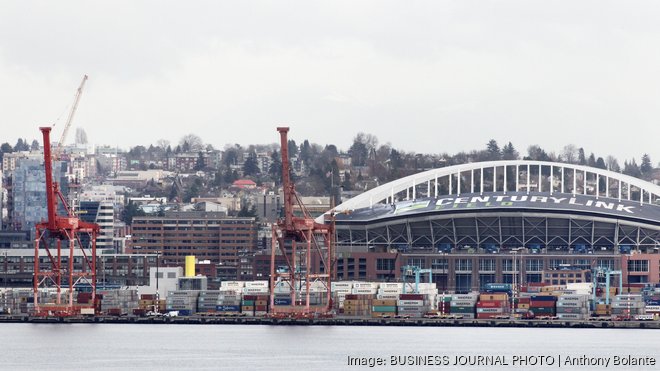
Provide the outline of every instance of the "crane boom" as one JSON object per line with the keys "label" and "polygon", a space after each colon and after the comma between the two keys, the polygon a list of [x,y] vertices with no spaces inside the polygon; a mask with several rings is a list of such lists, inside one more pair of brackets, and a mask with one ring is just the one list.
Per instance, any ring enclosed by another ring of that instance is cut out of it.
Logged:
{"label": "crane boom", "polygon": [[74,116],[83,91],[84,86],[89,76],[85,75],[84,76],[81,83],[77,90],[72,108],[69,114],[62,133],[60,137],[59,141],[54,154],[56,159],[60,158],[61,152]]}

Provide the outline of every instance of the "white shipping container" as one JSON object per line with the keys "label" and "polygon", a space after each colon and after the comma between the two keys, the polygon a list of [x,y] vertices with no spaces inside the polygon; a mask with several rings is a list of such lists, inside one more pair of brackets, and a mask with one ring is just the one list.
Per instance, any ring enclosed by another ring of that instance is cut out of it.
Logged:
{"label": "white shipping container", "polygon": [[501,308],[478,308],[476,309],[477,313],[503,313],[505,309]]}
{"label": "white shipping container", "polygon": [[373,289],[377,290],[378,288],[378,283],[368,282],[354,282],[353,285],[353,289],[365,289],[370,288],[368,289]]}
{"label": "white shipping container", "polygon": [[398,300],[399,295],[397,294],[378,294],[377,297],[378,300]]}
{"label": "white shipping container", "polygon": [[658,305],[646,305],[645,308],[647,312],[660,312],[660,306]]}
{"label": "white shipping container", "polygon": [[400,294],[402,290],[397,288],[381,288],[378,290],[378,294]]}
{"label": "white shipping container", "polygon": [[247,281],[249,282],[245,282],[245,286],[243,287],[249,288],[247,287],[252,288],[259,287],[266,288],[269,286],[269,282],[267,281]]}
{"label": "white shipping container", "polygon": [[233,289],[243,288],[245,283],[242,281],[224,281],[222,282],[221,283],[221,287],[226,288],[235,288]]}
{"label": "white shipping container", "polygon": [[345,288],[340,288],[336,289],[333,289],[332,292],[336,294],[350,294],[352,290],[353,289]]}
{"label": "white shipping container", "polygon": [[477,293],[472,293],[470,294],[457,294],[451,295],[452,299],[453,302],[453,300],[462,301],[474,301],[478,300],[479,294]]}
{"label": "white shipping container", "polygon": [[[446,304],[449,304],[453,307],[472,307],[476,305],[477,301],[478,300],[468,301],[457,301],[453,300],[450,302]],[[437,303],[440,305],[441,303],[442,302]]]}
{"label": "white shipping container", "polygon": [[337,282],[331,282],[331,288],[333,292],[336,289],[352,289],[353,287],[353,281],[339,281]]}
{"label": "white shipping container", "polygon": [[397,307],[397,311],[400,313],[413,312],[421,312],[426,310],[426,307],[420,306],[404,306],[402,307]]}
{"label": "white shipping container", "polygon": [[379,284],[379,288],[382,289],[396,289],[401,290],[403,287],[403,283],[391,282],[382,282]]}
{"label": "white shipping container", "polygon": [[397,306],[423,306],[424,304],[424,300],[398,300],[397,302]]}
{"label": "white shipping container", "polygon": [[375,288],[353,288],[352,290],[352,294],[375,294],[377,293],[377,289]]}
{"label": "white shipping container", "polygon": [[587,317],[583,314],[563,313],[558,313],[557,316],[559,319],[570,320],[583,320]]}

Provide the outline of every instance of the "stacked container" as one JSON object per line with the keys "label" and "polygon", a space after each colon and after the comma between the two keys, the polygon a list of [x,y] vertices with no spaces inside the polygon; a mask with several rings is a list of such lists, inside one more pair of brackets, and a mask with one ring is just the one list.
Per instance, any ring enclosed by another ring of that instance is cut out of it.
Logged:
{"label": "stacked container", "polygon": [[397,303],[397,299],[373,299],[372,302],[372,309],[371,314],[373,318],[378,318],[386,316],[388,317],[392,317],[396,315]]}
{"label": "stacked container", "polygon": [[350,316],[371,316],[372,302],[374,295],[372,294],[347,294],[344,301],[343,310],[345,315]]}
{"label": "stacked container", "polygon": [[524,318],[527,318],[529,312],[531,299],[529,296],[523,296],[515,298],[514,299],[514,313]]}
{"label": "stacked container", "polygon": [[207,291],[200,291],[199,294],[197,304],[197,312],[205,312],[207,313],[216,312],[217,302],[220,295],[222,291],[205,290]]}
{"label": "stacked container", "polygon": [[589,295],[573,294],[564,294],[558,297],[556,305],[556,314],[559,319],[568,320],[586,320],[589,316]]}
{"label": "stacked container", "polygon": [[269,295],[249,295],[245,294],[247,295],[243,295],[243,299],[241,303],[241,309],[242,313],[249,315],[259,316],[263,316],[267,314],[268,309],[268,305]]}
{"label": "stacked container", "polygon": [[612,315],[615,316],[633,317],[640,314],[645,314],[645,304],[641,295],[639,294],[620,294],[622,295],[617,295],[612,303]]}
{"label": "stacked container", "polygon": [[429,311],[431,306],[427,295],[423,294],[400,294],[399,299],[397,303],[397,311],[400,316],[418,317],[422,317],[425,313]]}
{"label": "stacked container", "polygon": [[338,312],[342,310],[344,302],[346,295],[352,293],[353,283],[352,281],[341,281],[337,282],[331,282],[331,288],[334,307]]}
{"label": "stacked container", "polygon": [[479,300],[476,305],[476,315],[477,319],[488,319],[510,315],[510,306],[508,294],[504,293],[500,293],[498,294],[482,294],[479,296]]}
{"label": "stacked container", "polygon": [[554,288],[553,291],[547,290],[544,295],[532,295],[530,298],[529,311],[536,317],[555,316],[556,312],[556,303],[557,297],[553,295],[548,295],[547,292],[555,292]]}
{"label": "stacked container", "polygon": [[101,310],[106,313],[112,315],[121,315],[132,314],[134,309],[139,309],[139,298],[136,290],[102,290],[97,293],[102,296],[101,305]]}
{"label": "stacked container", "polygon": [[[447,298],[450,298],[449,305],[449,313],[453,315],[458,315],[464,318],[468,319],[472,319],[476,318],[476,306],[479,298],[479,294],[475,292],[471,293],[465,294],[455,294]],[[440,311],[443,308],[439,308]],[[444,313],[448,313],[445,310]]]}
{"label": "stacked container", "polygon": [[167,296],[166,303],[166,311],[178,311],[179,315],[184,316],[193,314],[197,312],[197,303],[198,299],[199,291],[169,291]]}
{"label": "stacked container", "polygon": [[377,293],[377,299],[382,300],[398,300],[398,295],[402,293],[403,287],[403,283],[380,283]]}
{"label": "stacked container", "polygon": [[227,315],[232,314],[237,314],[241,312],[241,295],[239,292],[231,290],[221,290],[218,296],[216,304],[216,312],[222,314]]}

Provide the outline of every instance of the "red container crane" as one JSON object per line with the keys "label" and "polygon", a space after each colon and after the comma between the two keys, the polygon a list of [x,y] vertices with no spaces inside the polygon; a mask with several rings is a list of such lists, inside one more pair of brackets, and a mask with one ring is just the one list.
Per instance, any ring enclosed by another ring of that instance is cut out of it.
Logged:
{"label": "red container crane", "polygon": [[[332,224],[324,224],[316,223],[305,207],[295,190],[295,186],[290,177],[287,134],[289,127],[277,127],[281,141],[282,173],[284,200],[284,217],[279,219],[272,227],[271,254],[270,295],[270,316],[279,316],[308,317],[315,315],[329,315],[332,309],[331,294],[331,283],[334,266],[334,229]],[[313,282],[322,282],[325,289],[325,303],[321,305],[310,305],[310,294]],[[276,286],[289,294],[292,304],[283,306],[275,304]],[[283,255],[286,266],[276,266],[276,255]],[[303,216],[294,215],[294,205],[299,206]],[[312,258],[320,262],[320,266],[313,266]]]}
{"label": "red container crane", "polygon": [[[74,216],[69,208],[57,182],[53,182],[53,177],[50,138],[51,127],[41,127],[44,147],[44,164],[46,179],[46,188],[48,219],[36,225],[36,233],[34,257],[34,279],[33,283],[34,297],[34,316],[70,316],[79,314],[83,311],[88,313],[95,308],[96,296],[96,237],[99,232],[100,228],[97,224],[83,221]],[[73,297],[75,286],[82,283],[87,283],[91,288],[91,304],[77,305]],[[40,294],[41,287],[49,287],[56,288],[57,296],[54,300],[45,300]],[[68,267],[64,267],[62,263],[62,241],[68,245]],[[90,237],[91,248],[85,249],[80,237],[87,233]],[[74,266],[74,252],[77,250],[81,252],[82,264],[77,267]],[[58,198],[66,211],[67,215],[61,216],[57,214]],[[40,263],[40,251],[44,251],[48,259],[44,268]],[[61,296],[63,288],[68,290],[68,300],[62,300]]]}

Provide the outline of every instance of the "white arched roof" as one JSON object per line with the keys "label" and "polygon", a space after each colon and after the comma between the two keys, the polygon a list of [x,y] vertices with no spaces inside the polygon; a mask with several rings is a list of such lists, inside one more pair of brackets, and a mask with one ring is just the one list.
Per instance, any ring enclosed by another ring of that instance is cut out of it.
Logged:
{"label": "white arched roof", "polygon": [[[506,160],[501,161],[476,162],[434,169],[407,176],[377,187],[348,200],[334,208],[334,212],[344,212],[372,206],[382,202],[393,202],[402,197],[397,197],[399,193],[406,192],[405,199],[415,199],[419,186],[426,187],[426,192],[419,196],[439,196],[438,185],[443,180],[449,184],[450,194],[456,185],[455,194],[479,192],[484,192],[484,181],[491,181],[499,175],[504,177],[504,181],[495,184],[495,189],[490,188],[489,192],[517,192],[521,187],[528,192],[532,186],[537,188],[537,192],[575,193],[581,185],[583,194],[591,194],[597,197],[609,197],[630,200],[632,187],[640,191],[639,203],[656,203],[660,198],[660,186],[634,177],[602,169],[579,165],[553,162],[521,160]],[[541,189],[541,171],[537,172],[539,178],[531,179],[531,169],[542,169],[550,173],[553,181],[548,181],[548,190]],[[516,167],[516,189],[506,189],[506,172],[501,169]],[[597,189],[587,193],[587,177],[593,177],[598,188],[600,178],[605,178],[606,189]],[[563,174],[573,174],[571,185],[565,183]],[[482,181],[477,184],[474,180],[476,172]],[[612,194],[610,187],[612,183],[616,185],[612,187],[616,194]],[[529,175],[521,178],[521,172]],[[583,178],[576,184],[578,176]],[[460,180],[470,175],[468,180]],[[484,169],[491,173],[485,175]],[[475,185],[480,188],[475,191]],[[558,182],[561,186],[554,186]],[[318,220],[323,220],[323,215]]]}

